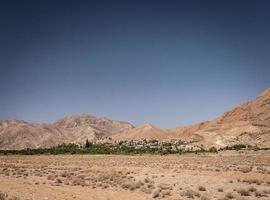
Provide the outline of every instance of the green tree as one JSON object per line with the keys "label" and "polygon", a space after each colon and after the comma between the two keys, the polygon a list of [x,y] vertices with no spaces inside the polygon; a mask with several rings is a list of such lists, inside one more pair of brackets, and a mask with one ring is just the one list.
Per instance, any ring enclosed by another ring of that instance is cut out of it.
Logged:
{"label": "green tree", "polygon": [[88,140],[89,139],[86,139],[85,148],[90,148],[91,144]]}

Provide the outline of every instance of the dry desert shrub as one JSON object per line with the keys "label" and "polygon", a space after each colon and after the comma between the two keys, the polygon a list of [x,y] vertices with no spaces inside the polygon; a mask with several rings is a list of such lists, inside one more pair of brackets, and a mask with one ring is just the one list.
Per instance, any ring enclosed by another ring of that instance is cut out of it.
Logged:
{"label": "dry desert shrub", "polygon": [[206,196],[201,196],[200,200],[209,200],[211,199]]}
{"label": "dry desert shrub", "polygon": [[232,193],[228,193],[224,196],[228,199],[233,199],[234,197]]}
{"label": "dry desert shrub", "polygon": [[248,190],[248,191],[253,192],[254,192],[258,190],[254,187],[250,187]]}
{"label": "dry desert shrub", "polygon": [[262,172],[267,171],[263,166],[257,166],[257,171],[258,171]]}
{"label": "dry desert shrub", "polygon": [[20,200],[20,198],[18,197],[12,197],[8,198],[8,200]]}
{"label": "dry desert shrub", "polygon": [[247,184],[252,184],[261,185],[262,183],[263,182],[257,179],[245,179],[241,182],[249,183]]}
{"label": "dry desert shrub", "polygon": [[160,183],[158,186],[160,189],[165,190],[172,190],[172,186],[168,184],[164,183]]}
{"label": "dry desert shrub", "polygon": [[151,181],[147,176],[144,180],[145,184],[146,183],[152,182]]}
{"label": "dry desert shrub", "polygon": [[137,189],[144,185],[145,184],[141,181],[138,181],[134,183],[136,189]]}
{"label": "dry desert shrub", "polygon": [[20,200],[20,198],[18,197],[9,197],[8,199],[8,195],[1,192],[0,193],[0,200]]}
{"label": "dry desert shrub", "polygon": [[152,194],[152,198],[156,198],[160,196],[160,191],[161,193],[160,189],[155,189],[157,190],[154,190]]}
{"label": "dry desert shrub", "polygon": [[1,192],[0,193],[0,200],[6,200],[6,194],[5,194]]}
{"label": "dry desert shrub", "polygon": [[265,192],[261,191],[256,191],[255,194],[256,197],[267,197],[267,194]]}
{"label": "dry desert shrub", "polygon": [[132,191],[136,189],[136,183],[131,181],[128,181],[122,184],[122,186],[123,189],[128,189]]}
{"label": "dry desert shrub", "polygon": [[53,180],[51,181],[55,180],[56,176],[57,175],[51,175],[53,174],[47,176],[47,180]]}
{"label": "dry desert shrub", "polygon": [[56,183],[61,184],[62,182],[62,180],[58,178],[56,179]]}
{"label": "dry desert shrub", "polygon": [[206,191],[206,188],[203,186],[198,186],[198,190],[201,191]]}
{"label": "dry desert shrub", "polygon": [[65,172],[63,173],[61,173],[60,176],[64,178],[67,177],[67,173]]}
{"label": "dry desert shrub", "polygon": [[187,197],[187,198],[191,198],[192,199],[196,197],[200,197],[200,194],[197,192],[193,190],[186,190],[185,192],[181,193],[181,195]]}
{"label": "dry desert shrub", "polygon": [[147,188],[154,189],[155,187],[153,182],[147,184]]}
{"label": "dry desert shrub", "polygon": [[148,194],[149,194],[153,191],[151,189],[144,186],[143,188],[142,186],[140,190],[145,193]]}
{"label": "dry desert shrub", "polygon": [[250,196],[250,194],[248,190],[241,188],[236,191],[242,196]]}
{"label": "dry desert shrub", "polygon": [[102,184],[102,189],[106,189],[110,187],[109,186],[108,184],[104,184],[103,186]]}
{"label": "dry desert shrub", "polygon": [[161,193],[162,197],[171,196],[171,191],[169,190],[162,190]]}
{"label": "dry desert shrub", "polygon": [[85,186],[85,181],[81,179],[75,178],[77,179],[72,180],[72,185],[75,186],[82,185],[80,186]]}
{"label": "dry desert shrub", "polygon": [[156,175],[152,175],[153,180],[154,179],[158,178],[158,176]]}
{"label": "dry desert shrub", "polygon": [[241,196],[239,196],[234,199],[238,200],[247,200],[247,199]]}
{"label": "dry desert shrub", "polygon": [[218,188],[217,191],[219,192],[223,192],[223,188]]}

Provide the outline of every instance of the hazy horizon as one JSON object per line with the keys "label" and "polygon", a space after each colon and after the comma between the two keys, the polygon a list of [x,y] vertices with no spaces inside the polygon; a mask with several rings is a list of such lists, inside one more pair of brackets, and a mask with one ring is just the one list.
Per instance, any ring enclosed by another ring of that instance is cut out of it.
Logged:
{"label": "hazy horizon", "polygon": [[270,86],[270,1],[195,1],[112,1],[64,1],[30,1],[1,1],[0,6],[0,88],[1,92],[0,105],[0,119],[18,119],[34,122],[50,123],[67,115],[85,113],[97,116],[126,121],[136,125],[151,123],[161,128],[167,128],[190,124],[213,119],[236,105],[256,98],[256,96]]}

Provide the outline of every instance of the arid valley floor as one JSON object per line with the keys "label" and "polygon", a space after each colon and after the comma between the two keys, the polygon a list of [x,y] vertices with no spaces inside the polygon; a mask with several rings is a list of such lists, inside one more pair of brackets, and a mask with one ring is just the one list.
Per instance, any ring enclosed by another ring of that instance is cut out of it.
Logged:
{"label": "arid valley floor", "polygon": [[0,156],[0,191],[3,199],[22,199],[51,200],[56,199],[111,200],[128,199],[132,200],[147,199],[198,199],[202,200],[219,199],[217,200],[234,199],[240,200],[257,199],[266,200],[270,199],[270,151],[227,152],[215,154],[194,155],[196,154],[174,155],[159,156],[153,155],[132,156],[102,155],[57,155],[23,156]]}

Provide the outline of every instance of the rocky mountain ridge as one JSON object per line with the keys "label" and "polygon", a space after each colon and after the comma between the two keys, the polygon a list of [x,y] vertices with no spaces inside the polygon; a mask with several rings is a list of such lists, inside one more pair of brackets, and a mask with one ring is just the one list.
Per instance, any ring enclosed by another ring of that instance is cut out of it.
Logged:
{"label": "rocky mountain ridge", "polygon": [[84,144],[87,138],[90,141],[95,141],[105,136],[108,136],[117,132],[121,132],[127,129],[133,128],[133,125],[127,122],[115,120],[104,118],[100,118],[85,114],[79,115],[70,115],[63,118],[51,124],[45,124],[31,123],[20,120],[6,120],[0,121],[0,149],[15,149],[47,147],[55,146],[64,143],[69,143]]}
{"label": "rocky mountain ridge", "polygon": [[214,120],[201,123],[185,127],[180,127],[172,129],[167,130],[170,138],[179,138],[177,137],[188,138],[193,137],[199,142],[206,145],[225,146],[238,143],[243,143],[253,145],[258,145],[270,147],[270,88],[261,93],[255,100],[244,103],[235,107]]}
{"label": "rocky mountain ridge", "polygon": [[64,143],[69,143],[84,144],[87,139],[93,142],[97,142],[109,138],[109,142],[135,140],[151,140],[155,139],[161,141],[166,140],[175,140],[192,141],[197,145],[223,147],[235,144],[244,144],[257,145],[261,147],[270,147],[270,87],[253,100],[237,106],[212,121],[208,121],[188,126],[162,130],[151,124],[147,124],[136,127],[127,122],[96,117],[88,114],[74,115],[67,116],[51,124],[45,124],[31,123],[20,120],[4,120],[0,121],[0,149],[17,149],[30,148],[49,147]]}

